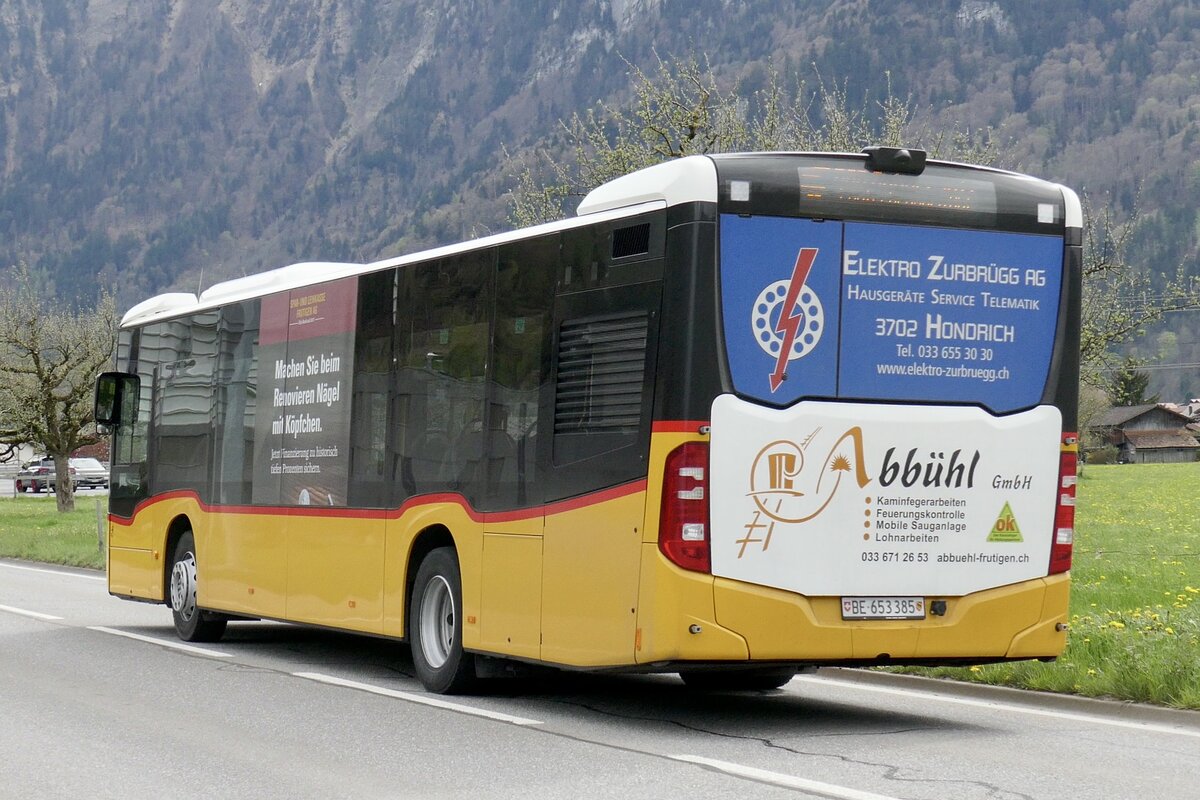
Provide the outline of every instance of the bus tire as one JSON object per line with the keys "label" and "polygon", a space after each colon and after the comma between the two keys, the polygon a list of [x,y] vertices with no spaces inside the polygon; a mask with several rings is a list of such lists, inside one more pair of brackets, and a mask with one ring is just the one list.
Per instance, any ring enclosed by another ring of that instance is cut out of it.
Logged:
{"label": "bus tire", "polygon": [[702,691],[731,691],[768,690],[780,688],[789,682],[798,671],[793,667],[761,667],[757,668],[735,668],[719,670],[681,670],[679,674],[686,686],[690,689]]}
{"label": "bus tire", "polygon": [[196,604],[197,572],[194,538],[191,531],[187,530],[182,534],[175,547],[169,582],[169,598],[175,629],[180,639],[190,642],[214,642],[219,640],[225,632],[227,620],[224,616],[200,609]]}
{"label": "bus tire", "polygon": [[474,655],[464,652],[462,645],[462,611],[461,573],[455,550],[451,547],[441,547],[431,551],[420,563],[413,586],[409,617],[409,636],[415,670],[418,678],[427,691],[440,694],[461,693],[471,687],[476,679]]}

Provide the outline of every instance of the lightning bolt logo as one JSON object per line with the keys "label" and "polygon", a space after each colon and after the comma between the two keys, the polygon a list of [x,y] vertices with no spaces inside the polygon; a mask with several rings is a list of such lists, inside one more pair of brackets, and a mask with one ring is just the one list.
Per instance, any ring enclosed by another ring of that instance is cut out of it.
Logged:
{"label": "lightning bolt logo", "polygon": [[818,248],[801,248],[798,253],[785,299],[775,326],[775,331],[782,335],[782,344],[779,350],[774,371],[770,377],[771,392],[775,392],[786,377],[786,367],[792,353],[793,344],[797,333],[805,317],[804,311],[796,308],[798,298],[803,288],[818,253]]}

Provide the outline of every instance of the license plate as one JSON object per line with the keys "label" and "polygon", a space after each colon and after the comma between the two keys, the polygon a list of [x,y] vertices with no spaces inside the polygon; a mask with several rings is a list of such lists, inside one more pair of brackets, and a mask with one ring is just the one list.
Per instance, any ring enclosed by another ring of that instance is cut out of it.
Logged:
{"label": "license plate", "polygon": [[919,597],[876,596],[865,596],[861,597],[842,597],[842,619],[924,619],[926,615],[925,608],[925,598]]}

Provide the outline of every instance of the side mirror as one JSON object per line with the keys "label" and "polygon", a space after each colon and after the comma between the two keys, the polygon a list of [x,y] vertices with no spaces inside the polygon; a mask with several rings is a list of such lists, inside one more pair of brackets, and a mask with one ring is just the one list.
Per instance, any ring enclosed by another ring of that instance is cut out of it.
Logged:
{"label": "side mirror", "polygon": [[[140,388],[140,382],[138,376],[126,373],[106,372],[99,376],[96,383],[94,407],[94,418],[97,425],[109,426],[121,424],[121,419],[126,397],[137,398]],[[136,414],[136,403],[128,407],[131,414]],[[129,419],[124,421],[131,424],[135,419]]]}

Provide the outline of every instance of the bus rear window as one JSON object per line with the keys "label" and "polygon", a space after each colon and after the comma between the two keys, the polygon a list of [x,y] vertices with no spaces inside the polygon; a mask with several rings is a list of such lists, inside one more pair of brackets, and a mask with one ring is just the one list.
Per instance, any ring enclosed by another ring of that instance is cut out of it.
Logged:
{"label": "bus rear window", "polygon": [[835,220],[856,220],[1042,234],[1064,236],[1066,212],[1062,193],[1051,184],[1011,173],[931,163],[918,175],[875,172],[866,168],[862,157],[838,156],[731,156],[718,158],[718,210],[723,213]]}

